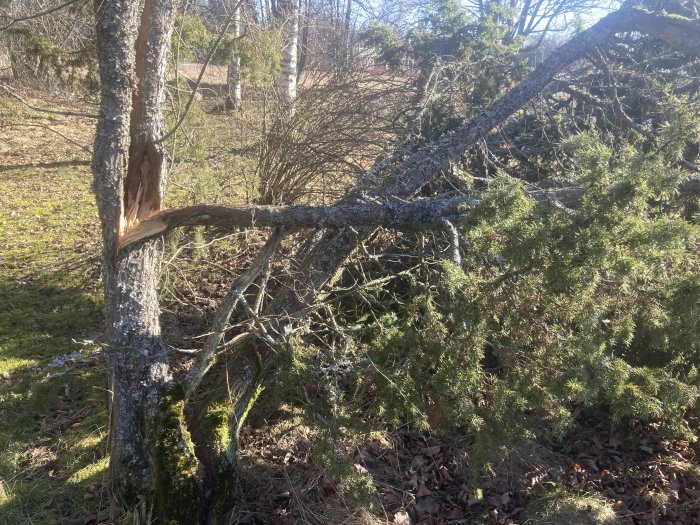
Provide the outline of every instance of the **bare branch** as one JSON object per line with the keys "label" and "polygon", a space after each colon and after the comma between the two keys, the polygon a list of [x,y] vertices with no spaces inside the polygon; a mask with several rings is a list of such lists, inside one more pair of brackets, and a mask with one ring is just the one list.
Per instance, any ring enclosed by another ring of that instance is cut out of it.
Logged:
{"label": "bare branch", "polygon": [[191,397],[196,391],[204,377],[214,361],[216,351],[219,346],[230,317],[243,294],[267,265],[277,250],[284,236],[284,231],[278,227],[270,236],[268,240],[248,269],[241,275],[231,287],[218,309],[213,322],[211,332],[205,343],[203,350],[199,354],[197,360],[187,378],[186,398]]}
{"label": "bare branch", "polygon": [[1,127],[30,127],[44,129],[53,133],[57,135],[63,139],[67,142],[73,145],[78,147],[87,153],[92,154],[92,150],[88,146],[81,144],[67,136],[55,129],[49,126],[40,124],[18,123],[11,123]]}
{"label": "bare branch", "polygon": [[17,23],[43,17],[61,10],[77,2],[77,0],[69,0],[64,3],[49,9],[33,14],[20,17],[13,18],[9,23],[3,26],[0,26],[0,31],[6,30],[10,28]]}
{"label": "bare branch", "polygon": [[231,13],[220,32],[216,40],[211,47],[207,56],[201,68],[197,79],[184,108],[178,120],[173,127],[160,138],[156,142],[162,143],[173,135],[180,127],[184,121],[194,100],[207,68],[235,17],[238,10],[242,4],[244,0],[239,0]]}
{"label": "bare branch", "polygon": [[35,106],[11,90],[11,88],[0,81],[0,87],[11,97],[15,99],[25,106],[34,111],[65,116],[70,116],[94,119],[98,119],[98,115],[79,112],[65,111],[56,110]]}
{"label": "bare branch", "polygon": [[[383,227],[401,230],[416,230],[436,225],[442,229],[449,228],[445,222],[462,219],[468,209],[478,204],[478,198],[466,195],[450,196],[443,195],[434,198],[409,201],[390,199],[370,201],[364,199],[350,204],[344,200],[337,204],[329,206],[296,205],[292,206],[254,206],[232,207],[213,205],[199,205],[163,211],[143,221],[121,238],[119,244],[121,250],[140,241],[161,237],[174,228],[185,226],[216,226],[222,229],[229,229],[237,227],[271,227],[295,229],[304,228],[370,228]],[[571,206],[579,202],[585,190],[580,187],[571,187],[551,190],[527,189],[526,193],[539,202]],[[700,180],[696,175],[687,179],[680,184],[678,190],[683,196],[700,196]]]}

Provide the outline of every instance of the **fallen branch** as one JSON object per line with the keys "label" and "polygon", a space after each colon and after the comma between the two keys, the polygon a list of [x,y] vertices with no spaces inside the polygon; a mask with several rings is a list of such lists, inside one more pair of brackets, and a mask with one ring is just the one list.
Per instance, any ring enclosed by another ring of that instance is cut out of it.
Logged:
{"label": "fallen branch", "polygon": [[[120,249],[141,241],[161,237],[174,228],[185,226],[215,226],[223,230],[241,227],[271,227],[292,229],[311,228],[370,228],[383,227],[401,230],[416,230],[434,226],[445,229],[447,222],[461,220],[468,209],[478,204],[480,199],[472,195],[444,196],[407,202],[397,199],[365,200],[349,203],[344,200],[332,206],[311,206],[307,205],[230,207],[213,205],[199,205],[163,211],[141,222],[118,240]],[[525,189],[526,193],[539,202],[569,207],[575,206],[581,199],[585,190],[581,187],[573,186],[566,188],[548,190],[533,188]],[[700,196],[700,176],[694,175],[681,183],[678,188],[680,194],[686,196]]]}
{"label": "fallen branch", "polygon": [[211,332],[205,343],[204,347],[187,377],[186,397],[190,398],[197,390],[207,372],[215,361],[215,355],[227,326],[231,315],[235,309],[240,298],[263,270],[279,247],[284,235],[283,229],[276,229],[270,236],[267,242],[251,265],[237,280],[230,288],[226,296],[219,307],[213,322]]}
{"label": "fallen branch", "polygon": [[240,227],[284,227],[293,229],[325,227],[342,228],[348,226],[382,226],[400,229],[413,229],[436,223],[445,218],[458,218],[461,214],[460,208],[477,202],[474,198],[467,196],[427,199],[412,202],[396,201],[391,200],[383,202],[362,200],[350,203],[344,202],[329,206],[310,206],[306,205],[286,206],[266,206],[232,207],[209,205],[201,205],[163,211],[141,222],[126,234],[120,237],[119,244],[121,249],[136,242],[161,236],[174,228],[182,226],[208,225],[225,228]]}

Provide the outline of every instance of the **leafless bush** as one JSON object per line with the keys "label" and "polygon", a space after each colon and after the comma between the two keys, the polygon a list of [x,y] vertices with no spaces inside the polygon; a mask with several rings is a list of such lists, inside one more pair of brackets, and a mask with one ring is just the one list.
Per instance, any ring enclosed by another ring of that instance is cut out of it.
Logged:
{"label": "leafless bush", "polygon": [[407,85],[400,79],[374,76],[357,69],[342,78],[316,73],[302,85],[292,111],[280,102],[274,111],[276,116],[266,131],[261,142],[257,172],[259,183],[259,202],[265,204],[289,204],[302,201],[327,202],[337,197],[340,191],[371,165],[386,143],[394,134],[394,124],[400,112],[400,103],[406,101]]}

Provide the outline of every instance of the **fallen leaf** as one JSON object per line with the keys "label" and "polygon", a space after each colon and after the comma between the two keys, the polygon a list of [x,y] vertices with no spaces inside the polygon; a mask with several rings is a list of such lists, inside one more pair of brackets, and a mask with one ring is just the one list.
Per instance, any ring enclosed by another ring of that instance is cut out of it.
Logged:
{"label": "fallen leaf", "polygon": [[421,451],[422,453],[432,456],[439,454],[441,450],[441,446],[439,445],[434,445],[436,446],[424,447]]}
{"label": "fallen leaf", "polygon": [[432,491],[427,488],[424,482],[421,482],[419,487],[416,493],[416,498],[421,498],[425,496],[428,496],[432,494]]}
{"label": "fallen leaf", "polygon": [[356,464],[353,464],[353,469],[357,474],[362,475],[369,475],[369,471],[362,465],[358,463],[354,463]]}

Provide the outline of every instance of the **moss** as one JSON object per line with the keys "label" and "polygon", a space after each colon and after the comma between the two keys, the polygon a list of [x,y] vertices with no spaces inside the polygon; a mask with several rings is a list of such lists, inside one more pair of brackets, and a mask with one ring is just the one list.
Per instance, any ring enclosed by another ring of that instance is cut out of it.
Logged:
{"label": "moss", "polygon": [[194,447],[185,426],[183,412],[184,407],[183,394],[180,388],[171,387],[164,391],[158,406],[158,410],[153,421],[146,422],[149,426],[148,438],[151,445],[155,481],[154,492],[155,505],[158,513],[165,523],[176,523],[184,524],[200,522],[203,510],[203,499],[202,488],[198,473],[198,461],[194,454]]}
{"label": "moss", "polygon": [[230,412],[230,407],[223,403],[214,403],[208,407],[207,412],[204,418],[204,429],[206,433],[209,444],[213,451],[218,454],[225,453],[228,449],[230,441],[229,416]]}
{"label": "moss", "polygon": [[254,382],[249,389],[249,391],[244,398],[245,405],[241,415],[238,418],[235,425],[236,435],[240,431],[255,403],[266,388],[260,383]]}

